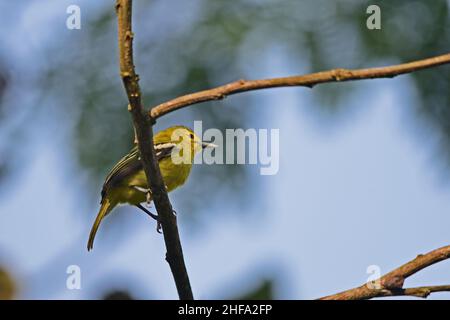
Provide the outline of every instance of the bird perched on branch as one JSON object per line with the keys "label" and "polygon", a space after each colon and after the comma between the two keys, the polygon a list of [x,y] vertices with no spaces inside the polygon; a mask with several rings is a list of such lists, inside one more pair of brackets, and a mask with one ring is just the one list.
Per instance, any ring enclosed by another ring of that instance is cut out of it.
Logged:
{"label": "bird perched on branch", "polygon": [[[107,176],[103,185],[101,194],[102,198],[101,202],[101,206],[91,230],[87,246],[88,251],[92,249],[95,236],[101,222],[104,217],[115,207],[120,204],[129,204],[137,207],[158,221],[158,217],[145,208],[140,204],[145,202],[150,203],[152,199],[151,194],[143,168],[138,148],[136,145],[131,151],[118,162]],[[172,126],[158,133],[154,137],[154,145],[156,156],[167,191],[169,192],[184,184],[189,176],[195,154],[204,148],[217,147],[213,144],[204,142],[189,128],[182,126]]]}

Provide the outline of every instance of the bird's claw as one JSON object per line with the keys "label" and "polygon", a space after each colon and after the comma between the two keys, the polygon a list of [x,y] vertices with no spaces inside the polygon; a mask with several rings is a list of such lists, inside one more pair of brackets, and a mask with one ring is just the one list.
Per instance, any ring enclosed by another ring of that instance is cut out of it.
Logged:
{"label": "bird's claw", "polygon": [[137,204],[136,206],[152,218],[157,221],[156,231],[161,234],[162,233],[161,229],[162,230],[161,220],[160,216],[155,214],[144,208],[141,204]]}
{"label": "bird's claw", "polygon": [[157,233],[162,234],[162,226],[160,221],[158,219],[156,229]]}
{"label": "bird's claw", "polygon": [[148,189],[146,195],[146,201],[147,205],[150,205],[151,201],[151,194],[152,196],[151,191],[152,190]]}
{"label": "bird's claw", "polygon": [[148,189],[137,186],[132,186],[132,187],[140,192],[142,192],[146,194],[146,204],[149,206],[151,202],[151,198],[152,194],[151,190],[149,187]]}

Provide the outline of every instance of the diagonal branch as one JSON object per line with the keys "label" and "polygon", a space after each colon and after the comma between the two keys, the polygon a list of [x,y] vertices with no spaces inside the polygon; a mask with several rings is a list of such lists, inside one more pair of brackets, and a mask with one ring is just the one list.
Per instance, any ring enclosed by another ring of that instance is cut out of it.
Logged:
{"label": "diagonal branch", "polygon": [[195,104],[208,101],[224,99],[225,97],[242,92],[258,90],[279,87],[299,86],[312,87],[318,84],[356,80],[380,78],[391,78],[395,76],[450,63],[450,53],[443,55],[407,63],[392,66],[373,68],[350,70],[352,69],[336,69],[304,75],[278,78],[255,80],[240,80],[211,89],[184,95],[164,103],[158,105],[151,109],[150,113],[152,118],[156,119],[175,110]]}
{"label": "diagonal branch", "polygon": [[450,246],[446,246],[427,253],[419,255],[414,259],[386,274],[373,282],[367,283],[355,288],[331,295],[320,298],[320,300],[354,300],[369,299],[378,297],[397,296],[415,296],[425,298],[431,293],[436,292],[450,291],[450,285],[432,286],[428,286],[404,289],[403,286],[405,279],[422,270],[436,263],[450,258]]}
{"label": "diagonal branch", "polygon": [[132,0],[117,0],[116,5],[116,9],[118,20],[118,34],[120,65],[120,72],[127,94],[129,102],[128,108],[132,115],[136,136],[141,157],[148,184],[151,190],[153,199],[162,227],[167,251],[166,258],[169,264],[177,287],[179,298],[185,300],[192,300],[193,296],[185,264],[175,216],[171,205],[154,151],[152,124],[154,121],[144,110],[142,103],[140,87],[138,82],[139,78],[135,71],[133,60],[133,53],[132,42],[133,38],[132,27]]}

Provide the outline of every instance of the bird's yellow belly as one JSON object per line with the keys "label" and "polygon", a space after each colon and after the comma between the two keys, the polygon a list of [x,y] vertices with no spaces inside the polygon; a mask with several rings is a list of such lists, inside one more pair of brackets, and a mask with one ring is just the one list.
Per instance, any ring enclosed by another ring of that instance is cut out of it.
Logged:
{"label": "bird's yellow belly", "polygon": [[146,201],[146,194],[143,189],[147,189],[146,177],[143,171],[140,171],[135,174],[125,178],[121,183],[110,190],[108,196],[109,198],[118,203],[128,203],[134,205],[141,203]]}
{"label": "bird's yellow belly", "polygon": [[[111,189],[110,197],[120,203],[128,203],[134,205],[147,201],[147,195],[145,191],[148,187],[145,174],[143,170],[141,170],[123,180],[121,184],[112,190]],[[184,184],[189,174],[191,167],[190,165],[181,164],[178,170],[179,174],[175,175],[163,176],[164,181],[168,192],[169,192]],[[162,172],[174,172],[173,169],[167,167],[174,166],[170,159],[164,159],[159,163]]]}

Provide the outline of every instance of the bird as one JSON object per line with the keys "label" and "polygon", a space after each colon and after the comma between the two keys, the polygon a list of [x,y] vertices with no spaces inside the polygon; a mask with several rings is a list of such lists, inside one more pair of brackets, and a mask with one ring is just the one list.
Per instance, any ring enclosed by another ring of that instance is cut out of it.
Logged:
{"label": "bird", "polygon": [[[87,247],[88,251],[92,250],[95,237],[101,222],[116,206],[124,204],[135,206],[143,211],[158,221],[158,231],[159,229],[159,221],[157,216],[142,206],[142,202],[150,203],[152,199],[151,194],[140,157],[139,149],[136,145],[129,153],[119,160],[106,177],[101,192],[101,207],[96,217],[90,232]],[[153,139],[156,158],[159,164],[161,174],[168,192],[172,191],[185,183],[190,173],[194,156],[203,149],[218,147],[212,143],[204,142],[188,127],[177,125],[168,128],[155,134]]]}

